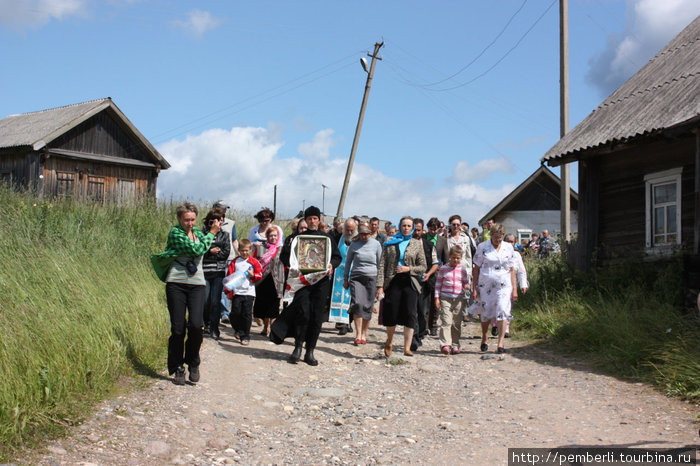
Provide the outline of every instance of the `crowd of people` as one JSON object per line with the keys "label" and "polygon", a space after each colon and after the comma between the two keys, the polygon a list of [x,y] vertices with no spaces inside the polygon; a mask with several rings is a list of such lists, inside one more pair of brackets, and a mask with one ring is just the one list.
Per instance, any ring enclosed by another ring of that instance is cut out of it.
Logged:
{"label": "crowd of people", "polygon": [[458,215],[451,215],[446,224],[435,217],[427,220],[405,216],[395,225],[385,222],[385,232],[379,231],[379,218],[353,217],[325,226],[320,209],[311,205],[291,224],[292,232],[286,238],[271,209],[263,208],[254,216],[259,223],[250,229],[246,238],[239,239],[234,222],[226,217],[229,207],[219,200],[206,215],[201,229],[196,227],[197,207],[189,202],[177,207],[178,224],[170,230],[165,252],[155,257],[160,265],[167,264],[159,275],[166,284],[166,294],[171,323],[171,334],[168,344],[168,370],[176,384],[185,384],[185,364],[192,383],[199,380],[199,350],[205,334],[220,340],[222,322],[229,322],[240,345],[249,345],[254,320],[262,327],[261,334],[280,345],[289,337],[295,346],[287,361],[294,364],[302,361],[313,366],[318,364],[314,352],[324,322],[335,322],[340,336],[354,330],[353,345],[367,345],[367,332],[374,313],[387,331],[382,353],[388,358],[394,350],[394,336],[398,326],[403,327],[403,354],[411,358],[428,336],[438,337],[441,352],[446,355],[459,355],[462,323],[475,317],[481,324],[481,352],[488,351],[488,332],[497,337],[496,353],[506,353],[505,339],[509,337],[513,303],[528,289],[527,273],[522,259],[523,255],[547,256],[558,252],[558,244],[546,230],[521,244],[499,224],[489,219],[480,229],[471,227]]}

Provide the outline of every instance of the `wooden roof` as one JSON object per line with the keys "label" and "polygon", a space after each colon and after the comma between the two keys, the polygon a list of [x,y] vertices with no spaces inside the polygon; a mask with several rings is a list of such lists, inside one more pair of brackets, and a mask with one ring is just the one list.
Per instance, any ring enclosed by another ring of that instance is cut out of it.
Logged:
{"label": "wooden roof", "polygon": [[97,114],[108,109],[114,113],[125,130],[135,138],[164,170],[171,166],[155,148],[136,128],[109,97],[102,99],[34,112],[8,116],[0,121],[0,149],[7,148],[21,148],[25,147],[38,150],[49,144],[57,138]]}
{"label": "wooden roof", "polygon": [[[481,225],[489,219],[494,217],[500,212],[504,210],[511,205],[514,205],[518,198],[527,190],[532,187],[538,187],[542,189],[550,190],[544,186],[545,183],[551,185],[553,181],[560,190],[561,180],[550,170],[546,166],[542,165],[522,183],[509,194],[478,221],[478,224]],[[578,202],[578,194],[574,191],[570,189],[571,203],[577,206]],[[535,208],[538,207],[534,205],[532,209],[517,209],[520,210],[547,210]],[[553,194],[560,200],[560,192]]]}
{"label": "wooden roof", "polygon": [[676,129],[680,130],[700,123],[700,15],[639,71],[622,85],[587,117],[548,151],[541,160],[552,166],[577,160],[585,153],[602,152],[617,144],[629,142],[639,138]]}

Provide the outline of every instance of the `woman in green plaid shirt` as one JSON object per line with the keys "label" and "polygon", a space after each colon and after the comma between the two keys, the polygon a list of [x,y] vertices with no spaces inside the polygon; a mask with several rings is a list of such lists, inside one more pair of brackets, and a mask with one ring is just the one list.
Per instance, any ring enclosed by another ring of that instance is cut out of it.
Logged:
{"label": "woman in green plaid shirt", "polygon": [[202,257],[210,248],[213,240],[221,227],[221,220],[213,220],[208,233],[205,234],[195,226],[198,211],[195,205],[187,202],[177,207],[177,218],[179,223],[172,228],[168,236],[166,251],[160,255],[175,258],[166,279],[166,294],[171,323],[171,334],[168,344],[168,371],[174,378],[174,382],[179,385],[185,385],[185,372],[184,363],[188,365],[190,382],[196,383],[200,380],[199,368],[200,360],[199,353],[203,336],[203,307],[205,299],[205,280],[202,268]]}

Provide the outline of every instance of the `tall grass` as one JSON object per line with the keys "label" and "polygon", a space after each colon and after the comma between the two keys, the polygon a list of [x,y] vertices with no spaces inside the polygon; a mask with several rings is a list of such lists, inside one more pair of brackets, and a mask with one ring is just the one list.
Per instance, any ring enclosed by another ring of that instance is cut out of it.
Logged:
{"label": "tall grass", "polygon": [[531,288],[519,301],[516,327],[525,330],[528,336],[550,340],[563,350],[585,355],[600,370],[622,378],[655,384],[671,395],[700,402],[700,320],[697,315],[681,312],[681,262],[678,258],[652,263],[633,261],[608,267],[587,275],[570,269],[562,255],[545,260],[531,260],[526,262]]}
{"label": "tall grass", "polygon": [[[110,391],[119,377],[137,373],[155,375],[164,369],[169,322],[163,286],[152,270],[147,256],[163,250],[171,226],[176,222],[173,203],[148,202],[131,207],[93,206],[71,201],[40,201],[30,194],[17,194],[0,187],[0,250],[3,256],[0,271],[0,330],[0,459],[7,458],[16,447],[30,445],[38,438],[79,420],[86,407]],[[239,225],[239,230],[245,237],[248,225]]]}

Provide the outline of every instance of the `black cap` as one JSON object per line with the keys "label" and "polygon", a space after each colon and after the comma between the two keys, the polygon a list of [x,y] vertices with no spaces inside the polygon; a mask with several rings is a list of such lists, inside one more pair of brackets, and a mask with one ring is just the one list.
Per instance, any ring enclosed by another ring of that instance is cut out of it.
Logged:
{"label": "black cap", "polygon": [[311,216],[321,217],[321,212],[319,208],[315,206],[309,206],[304,212],[304,218],[307,218]]}

